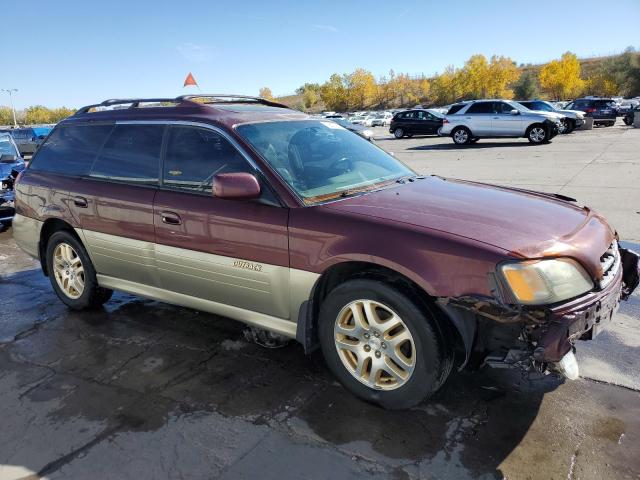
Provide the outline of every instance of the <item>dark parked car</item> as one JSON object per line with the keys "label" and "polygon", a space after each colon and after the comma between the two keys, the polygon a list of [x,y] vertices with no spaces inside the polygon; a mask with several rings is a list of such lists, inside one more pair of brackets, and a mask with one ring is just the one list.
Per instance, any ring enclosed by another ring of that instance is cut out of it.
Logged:
{"label": "dark parked car", "polygon": [[614,100],[607,98],[581,98],[571,102],[564,108],[567,110],[576,110],[584,112],[587,117],[593,118],[595,125],[614,126],[617,116],[617,107]]}
{"label": "dark parked car", "polygon": [[[28,253],[39,259],[59,299],[72,309],[85,309],[107,303],[114,289],[222,315],[298,340],[308,353],[319,346],[331,371],[353,394],[391,409],[415,405],[440,388],[453,368],[486,360],[490,365],[541,371],[560,369],[569,379],[578,376],[573,343],[595,337],[610,321],[621,299],[631,294],[638,284],[638,255],[617,245],[618,235],[601,215],[560,195],[417,174],[385,151],[331,122],[313,118],[280,104],[257,98],[198,95],[169,99],[108,101],[83,108],[57,126],[16,181],[15,241]],[[172,106],[136,108],[142,102],[171,102]],[[105,109],[127,103],[126,109]]]}
{"label": "dark parked car", "polygon": [[24,162],[11,135],[7,133],[0,133],[0,223],[4,225],[11,222],[14,216],[15,211],[14,206],[14,181],[18,174],[24,170],[25,166]]}
{"label": "dark parked car", "polygon": [[391,121],[389,130],[396,138],[411,137],[414,135],[437,135],[440,128],[442,127],[444,116],[436,112],[423,109],[412,109],[395,114]]}

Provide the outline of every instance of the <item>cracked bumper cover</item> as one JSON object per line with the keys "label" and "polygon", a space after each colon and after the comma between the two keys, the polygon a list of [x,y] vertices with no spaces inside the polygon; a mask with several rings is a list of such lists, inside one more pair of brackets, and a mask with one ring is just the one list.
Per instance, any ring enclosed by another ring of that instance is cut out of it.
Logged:
{"label": "cracked bumper cover", "polygon": [[[440,306],[451,317],[453,307],[464,310],[469,313],[489,319],[500,324],[511,325],[518,323],[522,324],[529,338],[535,346],[532,353],[534,360],[545,363],[559,362],[571,349],[573,342],[579,339],[589,340],[595,337],[609,322],[618,308],[620,300],[626,300],[638,286],[640,275],[639,255],[635,252],[619,247],[622,266],[611,283],[604,289],[590,292],[570,301],[558,305],[535,307],[509,306],[502,303],[493,298],[468,296],[455,298],[439,299]],[[460,320],[454,321],[464,341],[468,360],[470,344],[475,332],[465,332],[460,330]]]}

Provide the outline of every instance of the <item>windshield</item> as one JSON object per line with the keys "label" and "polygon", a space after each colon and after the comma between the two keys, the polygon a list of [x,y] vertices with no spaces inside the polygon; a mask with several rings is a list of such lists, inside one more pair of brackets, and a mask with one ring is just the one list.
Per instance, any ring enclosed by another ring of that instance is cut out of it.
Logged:
{"label": "windshield", "polygon": [[15,155],[17,158],[19,155],[8,136],[0,136],[0,156],[5,155]]}
{"label": "windshield", "polygon": [[311,204],[378,188],[402,178],[415,176],[414,172],[378,147],[333,122],[327,121],[306,120],[302,121],[282,121],[240,125],[236,130],[263,157],[282,178],[307,204]]}

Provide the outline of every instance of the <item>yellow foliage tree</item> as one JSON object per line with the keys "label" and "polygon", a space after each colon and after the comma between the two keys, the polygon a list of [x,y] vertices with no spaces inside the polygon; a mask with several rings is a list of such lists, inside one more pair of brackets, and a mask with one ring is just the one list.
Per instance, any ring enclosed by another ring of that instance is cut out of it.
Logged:
{"label": "yellow foliage tree", "polygon": [[585,86],[585,82],[581,77],[581,68],[580,63],[576,55],[570,52],[566,52],[559,60],[553,60],[541,68],[539,76],[540,87],[547,92],[551,98],[559,100],[573,98],[580,95]]}
{"label": "yellow foliage tree", "polygon": [[489,64],[485,95],[487,97],[511,99],[515,95],[510,86],[517,82],[521,74],[514,61],[507,57],[493,55]]}
{"label": "yellow foliage tree", "polygon": [[600,73],[590,77],[586,82],[585,90],[589,95],[606,96],[604,97],[619,95],[620,87],[614,79],[604,73]]}
{"label": "yellow foliage tree", "polygon": [[13,123],[13,118],[12,111],[10,107],[2,106],[0,106],[0,125],[12,125]]}
{"label": "yellow foliage tree", "polygon": [[25,123],[30,125],[33,124],[42,124],[51,123],[52,113],[50,109],[41,105],[37,105],[29,107],[25,110]]}
{"label": "yellow foliage tree", "polygon": [[343,77],[337,74],[332,74],[328,81],[323,84],[320,89],[320,96],[327,109],[338,111],[346,111],[348,103],[347,94],[347,89],[343,81]]}
{"label": "yellow foliage tree", "polygon": [[274,100],[274,97],[270,88],[266,87],[262,87],[259,91],[259,96],[267,100]]}
{"label": "yellow foliage tree", "polygon": [[359,68],[350,74],[345,76],[345,81],[347,92],[347,100],[350,108],[364,108],[368,107],[374,103],[378,95],[378,86],[374,77],[369,71]]}
{"label": "yellow foliage tree", "polygon": [[456,69],[452,66],[448,66],[442,74],[436,76],[431,82],[431,96],[434,102],[439,105],[446,105],[461,100],[464,95],[464,86],[463,77],[461,71]]}

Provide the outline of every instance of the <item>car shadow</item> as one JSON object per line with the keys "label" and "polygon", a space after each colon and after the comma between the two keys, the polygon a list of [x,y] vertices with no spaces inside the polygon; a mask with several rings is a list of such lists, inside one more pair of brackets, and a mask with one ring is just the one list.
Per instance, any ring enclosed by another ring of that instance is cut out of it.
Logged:
{"label": "car shadow", "polygon": [[[455,373],[431,399],[407,411],[388,411],[357,399],[334,380],[319,353],[306,357],[300,345],[293,341],[277,349],[266,349],[248,340],[243,325],[225,318],[117,292],[103,308],[80,312],[67,310],[52,292],[46,278],[36,269],[1,277],[0,284],[15,301],[5,305],[0,315],[0,378],[14,378],[17,384],[0,384],[0,395],[24,429],[63,429],[79,419],[106,425],[98,439],[125,433],[147,432],[143,443],[158,434],[165,446],[177,445],[184,441],[179,431],[165,428],[184,415],[222,415],[225,419],[287,433],[297,442],[325,442],[345,455],[373,459],[386,470],[401,474],[402,465],[419,465],[435,477],[504,478],[498,466],[519,445],[536,418],[545,394],[562,383],[553,376],[532,380],[516,370],[489,370]],[[48,474],[53,466],[24,465],[39,474]],[[39,458],[36,452],[25,442],[25,458]],[[47,415],[32,417],[32,411],[45,410]],[[0,432],[0,444],[9,440]],[[16,402],[9,400],[15,390]]]}
{"label": "car shadow", "polygon": [[425,150],[451,150],[480,149],[500,147],[534,147],[536,146],[527,141],[521,142],[484,142],[480,141],[476,143],[467,145],[458,145],[452,142],[432,145],[421,145],[407,148],[406,150],[422,151]]}

